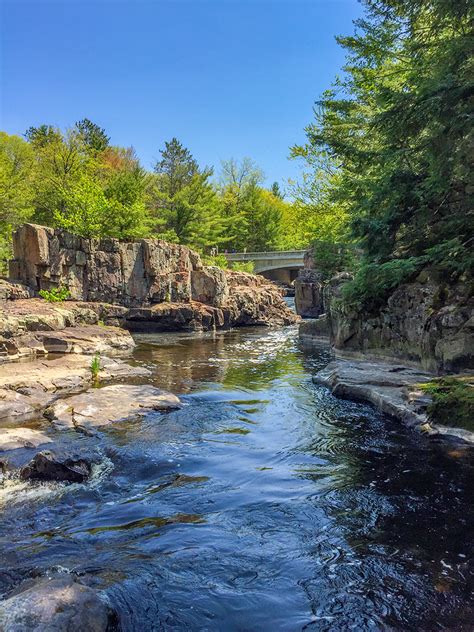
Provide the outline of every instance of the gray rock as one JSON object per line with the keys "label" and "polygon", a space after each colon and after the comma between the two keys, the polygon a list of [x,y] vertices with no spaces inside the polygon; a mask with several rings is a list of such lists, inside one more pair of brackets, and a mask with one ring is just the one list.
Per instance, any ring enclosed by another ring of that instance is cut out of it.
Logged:
{"label": "gray rock", "polygon": [[336,360],[328,365],[313,378],[315,382],[329,387],[335,396],[356,401],[370,402],[381,411],[411,426],[419,426],[427,423],[426,407],[430,400],[420,390],[416,385],[429,381],[434,376],[410,367],[382,363]]}
{"label": "gray rock", "polygon": [[298,276],[294,282],[295,292],[295,307],[298,314],[305,318],[315,318],[324,313],[323,288],[322,276],[317,271],[308,269],[303,269],[299,271]]}
{"label": "gray rock", "polygon": [[0,451],[16,450],[22,448],[36,448],[41,445],[51,443],[52,440],[44,433],[40,431],[27,428],[5,428],[0,430]]}
{"label": "gray rock", "polygon": [[[16,421],[29,419],[48,407],[55,400],[62,395],[85,388],[92,383],[91,364],[91,356],[79,354],[73,354],[50,360],[36,360],[26,363],[6,363],[0,364],[0,420],[6,421],[11,420]],[[150,371],[144,367],[132,366],[117,358],[110,358],[102,357],[100,361],[101,367],[99,374],[99,380],[108,380],[113,378],[140,377],[149,375]]]}
{"label": "gray rock", "polygon": [[63,632],[67,631],[94,632],[106,632],[116,628],[117,617],[108,604],[101,600],[96,591],[75,581],[70,577],[53,579],[43,579],[32,585],[22,586],[12,595],[0,603],[0,629],[4,632]]}
{"label": "gray rock", "polygon": [[107,386],[99,389],[90,389],[84,393],[56,401],[48,410],[48,418],[60,427],[71,428],[87,428],[107,425],[138,415],[142,415],[153,410],[166,411],[179,408],[181,404],[179,398],[172,394],[150,385],[120,385]]}

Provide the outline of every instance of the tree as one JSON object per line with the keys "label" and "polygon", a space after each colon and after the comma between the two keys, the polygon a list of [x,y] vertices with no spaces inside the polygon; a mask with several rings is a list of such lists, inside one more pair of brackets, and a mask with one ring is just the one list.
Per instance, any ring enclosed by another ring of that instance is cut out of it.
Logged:
{"label": "tree", "polygon": [[55,211],[54,220],[56,225],[66,230],[87,238],[97,237],[105,233],[104,229],[108,224],[108,215],[109,205],[102,189],[96,182],[86,175],[81,175],[78,181],[63,191],[64,209]]}
{"label": "tree", "polygon": [[[472,239],[474,232],[472,208],[472,141],[472,41],[471,34],[472,4],[464,1],[432,0],[365,0],[366,16],[356,22],[356,34],[337,39],[348,51],[345,72],[318,102],[313,123],[306,128],[308,144],[295,150],[311,157],[316,172],[329,160],[334,167],[334,175],[329,184],[329,200],[349,216],[352,237],[365,249],[365,266],[380,265],[387,275],[387,288],[414,274],[427,264],[437,267],[440,272],[449,276],[473,272]],[[363,288],[362,278],[370,285],[370,277],[363,269],[354,287]],[[384,296],[377,287],[379,298]]]}
{"label": "tree", "polygon": [[74,129],[75,132],[79,138],[90,151],[102,152],[109,146],[110,138],[106,133],[105,130],[86,118],[85,118],[75,123]]}
{"label": "tree", "polygon": [[170,142],[165,142],[165,148],[160,151],[162,158],[155,166],[155,174],[148,187],[149,206],[157,220],[163,237],[178,242],[203,248],[218,244],[221,238],[222,222],[216,193],[210,182],[213,170],[207,167],[201,170],[191,153],[174,137]]}
{"label": "tree", "polygon": [[59,130],[49,125],[43,124],[38,127],[29,127],[24,136],[30,143],[32,145],[36,147],[45,147],[47,144],[61,140],[61,134]]}
{"label": "tree", "polygon": [[283,199],[284,198],[284,194],[281,190],[279,183],[275,181],[272,185],[271,187],[271,191],[273,195],[277,198]]}
{"label": "tree", "polygon": [[155,165],[154,170],[159,176],[160,190],[171,198],[186,186],[190,184],[194,176],[199,173],[199,169],[198,164],[188,149],[183,146],[174,136],[169,142],[165,142],[165,148],[160,150],[161,158]]}
{"label": "tree", "polygon": [[35,166],[34,161],[34,154],[30,145],[20,137],[0,132],[0,274],[6,271],[6,261],[11,257],[11,236],[14,229],[22,223],[29,220],[34,212],[34,192],[32,186],[32,179]]}
{"label": "tree", "polygon": [[222,170],[220,179],[223,210],[226,226],[226,239],[225,244],[228,248],[238,250],[268,250],[277,247],[282,212],[281,200],[270,192],[262,188],[263,173],[255,163],[249,158],[244,158],[240,163],[233,159],[222,162]]}

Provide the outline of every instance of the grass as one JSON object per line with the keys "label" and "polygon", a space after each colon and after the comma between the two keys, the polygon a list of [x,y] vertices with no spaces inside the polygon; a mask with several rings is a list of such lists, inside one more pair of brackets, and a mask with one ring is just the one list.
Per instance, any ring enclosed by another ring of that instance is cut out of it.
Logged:
{"label": "grass", "polygon": [[90,370],[92,378],[94,383],[97,383],[99,375],[101,368],[100,353],[98,352],[97,351],[93,358],[90,365]]}
{"label": "grass", "polygon": [[420,385],[421,390],[431,395],[433,401],[428,407],[428,413],[430,420],[441,425],[452,427],[460,427],[474,432],[474,376],[465,376],[453,377],[449,376],[435,379],[427,383]]}

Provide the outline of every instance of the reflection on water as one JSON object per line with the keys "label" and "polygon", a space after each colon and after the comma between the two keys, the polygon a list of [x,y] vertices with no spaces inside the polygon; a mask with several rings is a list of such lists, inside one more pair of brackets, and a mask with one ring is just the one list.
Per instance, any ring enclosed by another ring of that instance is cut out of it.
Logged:
{"label": "reflection on water", "polygon": [[[27,577],[60,572],[79,574],[84,582],[104,590],[119,610],[124,630],[328,630],[471,630],[473,612],[472,509],[473,455],[469,448],[426,439],[403,428],[361,404],[339,401],[311,381],[311,375],[329,360],[328,350],[310,351],[298,348],[295,328],[280,330],[247,329],[229,332],[141,336],[133,361],[150,367],[153,372],[148,381],[183,395],[184,408],[167,414],[152,413],[143,419],[118,424],[102,433],[99,448],[107,465],[91,484],[28,487],[16,482],[18,502],[5,502],[0,530],[0,590],[5,594]],[[80,437],[85,446],[98,439]]]}

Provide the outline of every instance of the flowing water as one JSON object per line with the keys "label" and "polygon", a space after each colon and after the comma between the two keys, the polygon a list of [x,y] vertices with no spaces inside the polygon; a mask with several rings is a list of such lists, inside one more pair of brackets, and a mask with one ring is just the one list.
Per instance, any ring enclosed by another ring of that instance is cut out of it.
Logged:
{"label": "flowing water", "polygon": [[4,595],[27,577],[73,573],[108,596],[120,614],[124,631],[171,630],[267,631],[473,630],[472,496],[473,452],[460,445],[424,438],[360,404],[337,400],[324,388],[312,383],[311,376],[330,359],[327,348],[307,350],[298,346],[296,328],[270,330],[254,328],[207,334],[168,334],[141,336],[133,361],[151,368],[154,374],[147,381],[182,395],[183,409],[120,423],[93,438],[75,435],[75,444],[100,450],[102,461],[88,485],[43,484],[35,486],[9,481],[1,493],[0,590]]}

